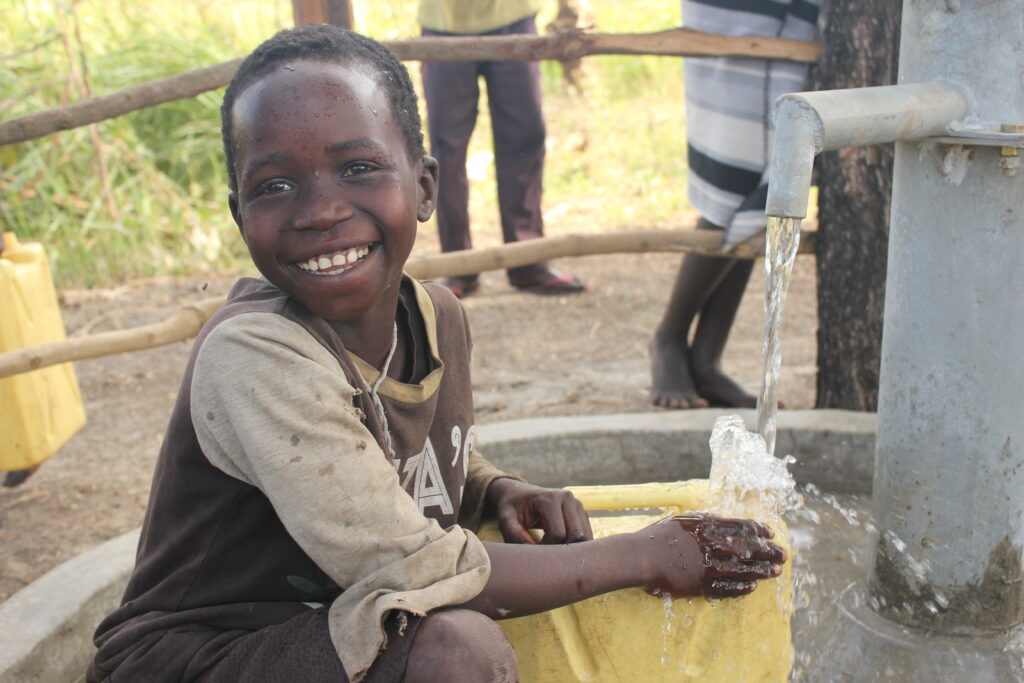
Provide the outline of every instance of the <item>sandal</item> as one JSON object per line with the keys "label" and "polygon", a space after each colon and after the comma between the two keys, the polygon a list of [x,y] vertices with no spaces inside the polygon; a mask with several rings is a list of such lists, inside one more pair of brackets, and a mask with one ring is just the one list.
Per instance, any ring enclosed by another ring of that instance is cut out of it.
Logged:
{"label": "sandal", "polygon": [[563,274],[553,270],[548,270],[537,280],[531,283],[523,284],[513,283],[514,287],[520,291],[530,293],[542,295],[559,295],[581,293],[589,289],[590,283],[586,280],[572,274]]}
{"label": "sandal", "polygon": [[471,294],[479,289],[480,285],[479,277],[475,275],[470,275],[466,276],[457,276],[444,278],[441,283],[453,293],[457,299],[462,299]]}

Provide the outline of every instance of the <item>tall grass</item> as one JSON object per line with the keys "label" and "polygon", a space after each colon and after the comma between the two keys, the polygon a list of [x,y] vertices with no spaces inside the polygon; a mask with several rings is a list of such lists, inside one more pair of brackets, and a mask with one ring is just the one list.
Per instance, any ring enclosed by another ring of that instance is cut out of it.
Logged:
{"label": "tall grass", "polygon": [[[0,229],[45,243],[59,287],[102,286],[151,275],[238,272],[249,264],[226,208],[226,190],[219,132],[220,91],[140,111],[116,119],[0,149]],[[0,27],[0,117],[10,118],[241,56],[275,31],[291,24],[291,3],[286,0],[179,0],[173,3],[124,0],[80,0],[74,3],[8,0]],[[684,208],[685,171],[681,71],[678,59],[646,57],[599,57],[585,61],[582,95],[566,88],[558,63],[542,65],[550,145],[545,180],[545,208],[549,234],[667,224]],[[591,0],[597,30],[620,32],[657,30],[679,24],[677,0]],[[358,29],[380,40],[417,36],[416,0],[354,0]],[[480,244],[498,240],[493,172],[487,163],[475,163],[471,208]],[[481,116],[470,153],[485,162],[491,142],[486,105],[481,101]],[[541,29],[552,18],[554,0],[537,21]],[[416,64],[408,64],[418,84]]]}

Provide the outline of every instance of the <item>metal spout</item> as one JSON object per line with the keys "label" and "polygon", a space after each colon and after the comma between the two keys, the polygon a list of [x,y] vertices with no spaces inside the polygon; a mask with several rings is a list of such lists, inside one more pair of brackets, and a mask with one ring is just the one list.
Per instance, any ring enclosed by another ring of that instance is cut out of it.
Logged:
{"label": "metal spout", "polygon": [[799,218],[806,217],[814,156],[823,151],[858,146],[919,139],[950,133],[952,124],[965,118],[969,110],[969,98],[959,87],[943,82],[932,82],[880,87],[787,94],[777,99],[774,106],[775,135],[770,169],[766,212],[769,216]]}

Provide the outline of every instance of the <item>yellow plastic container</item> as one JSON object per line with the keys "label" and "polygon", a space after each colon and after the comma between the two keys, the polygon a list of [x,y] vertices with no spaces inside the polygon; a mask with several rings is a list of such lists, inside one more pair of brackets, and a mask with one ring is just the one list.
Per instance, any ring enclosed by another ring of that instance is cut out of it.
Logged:
{"label": "yellow plastic container", "polygon": [[[85,423],[85,414],[78,385],[71,362],[0,379],[0,471],[14,471],[30,468],[51,456]],[[54,288],[42,246],[37,243],[20,244],[12,233],[4,233],[5,249],[0,256],[0,353],[38,344],[65,339],[65,334]]]}
{"label": "yellow plastic container", "polygon": [[[499,622],[517,652],[523,683],[643,683],[694,681],[710,682],[725,681],[787,681],[794,656],[790,632],[792,589],[790,561],[779,578],[764,581],[748,596],[726,600],[686,599],[667,602],[638,588],[616,591],[544,613]],[[608,516],[590,515],[595,537],[634,531],[667,516],[711,507],[705,499],[707,481],[698,480],[668,484],[579,487],[571,489],[587,510],[632,511]],[[771,524],[776,531],[775,541],[791,552],[780,524]],[[501,540],[495,525],[481,531],[484,540]],[[636,514],[637,509],[659,508],[651,514]]]}

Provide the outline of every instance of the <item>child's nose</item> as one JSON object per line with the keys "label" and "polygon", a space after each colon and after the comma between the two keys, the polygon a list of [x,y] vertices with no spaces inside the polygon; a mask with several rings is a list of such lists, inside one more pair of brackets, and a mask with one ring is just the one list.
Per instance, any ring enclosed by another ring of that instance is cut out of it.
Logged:
{"label": "child's nose", "polygon": [[325,230],[352,217],[354,210],[351,204],[335,194],[330,193],[318,188],[312,191],[309,198],[295,216],[294,229],[308,229]]}

